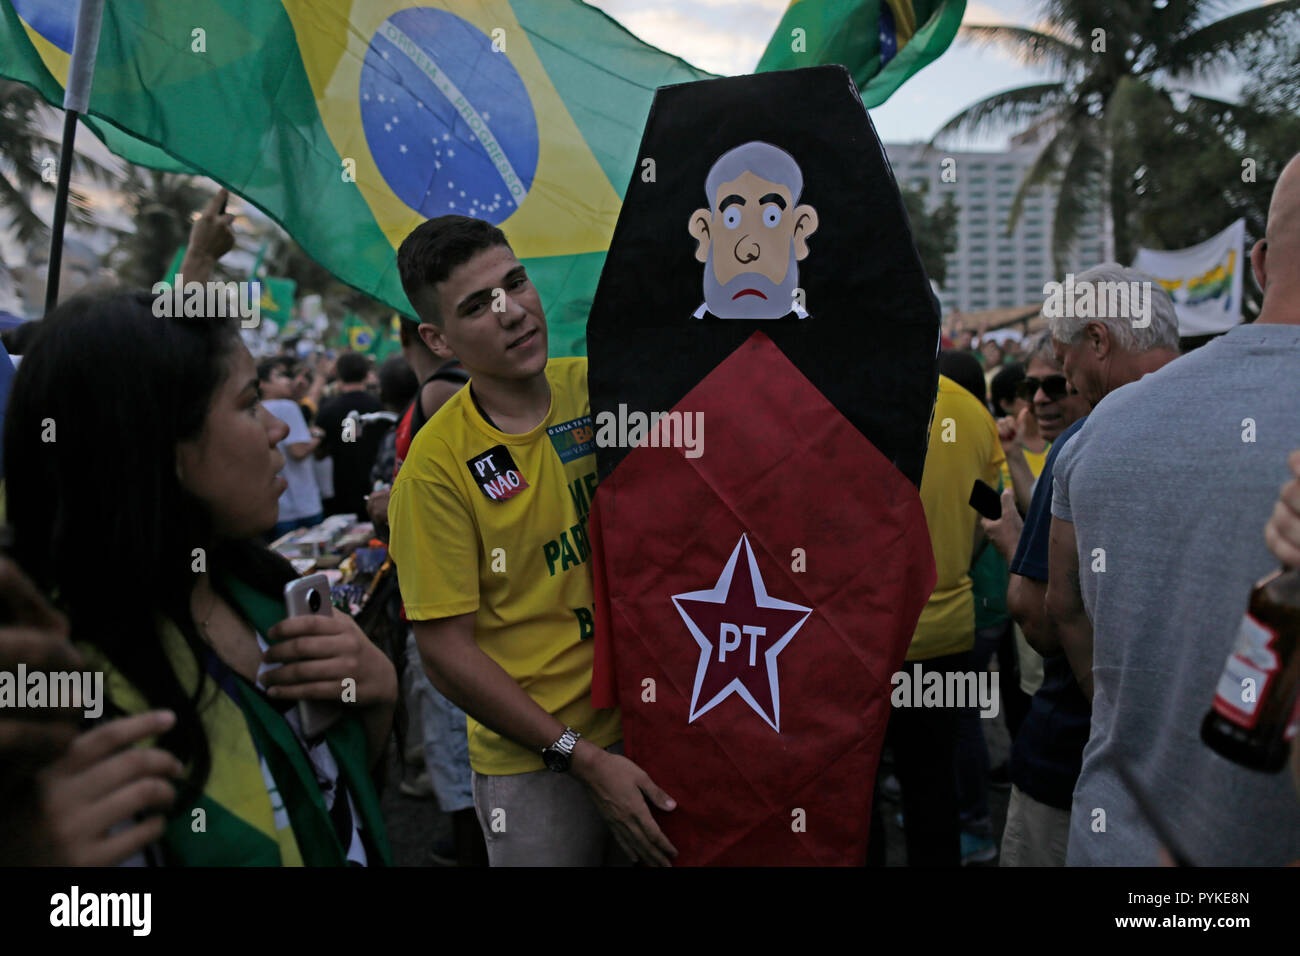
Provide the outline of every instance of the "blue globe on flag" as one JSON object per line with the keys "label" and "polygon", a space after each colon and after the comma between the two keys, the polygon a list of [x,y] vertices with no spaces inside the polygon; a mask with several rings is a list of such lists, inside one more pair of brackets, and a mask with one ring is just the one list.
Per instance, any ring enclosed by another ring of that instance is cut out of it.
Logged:
{"label": "blue globe on flag", "polygon": [[72,52],[78,8],[78,0],[11,0],[15,11],[32,29],[58,49],[68,54]]}
{"label": "blue globe on flag", "polygon": [[429,8],[408,8],[386,19],[372,38],[362,66],[359,92],[363,131],[376,166],[395,195],[426,217],[460,213],[498,223],[508,219],[524,200],[536,174],[539,149],[537,122],[526,86],[504,52],[494,51],[492,40],[475,26],[447,11]]}

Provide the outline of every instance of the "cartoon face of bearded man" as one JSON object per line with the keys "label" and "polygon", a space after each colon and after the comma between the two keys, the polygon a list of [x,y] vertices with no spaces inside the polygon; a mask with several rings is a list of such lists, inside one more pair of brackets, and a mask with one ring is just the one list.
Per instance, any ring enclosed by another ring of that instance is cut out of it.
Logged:
{"label": "cartoon face of bearded man", "polygon": [[789,153],[768,143],[754,140],[728,151],[716,160],[706,178],[706,196],[711,206],[693,211],[687,229],[697,241],[696,259],[704,263],[704,304],[694,313],[697,319],[708,313],[723,319],[777,319],[792,313],[803,319],[807,314],[796,300],[798,285],[798,262],[809,255],[808,239],[818,227],[818,215],[811,205],[797,205],[804,181],[799,166]]}

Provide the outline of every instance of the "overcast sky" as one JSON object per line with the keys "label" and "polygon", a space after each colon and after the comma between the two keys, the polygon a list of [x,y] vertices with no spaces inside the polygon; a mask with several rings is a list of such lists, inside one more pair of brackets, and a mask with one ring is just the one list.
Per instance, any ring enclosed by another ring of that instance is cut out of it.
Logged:
{"label": "overcast sky", "polygon": [[[645,41],[708,71],[729,75],[751,73],[789,2],[780,0],[586,0],[611,15]],[[885,142],[927,141],[945,121],[965,107],[994,92],[1052,79],[1049,73],[1020,64],[1009,53],[973,45],[959,37],[945,54],[906,82],[886,103],[870,112],[879,134]],[[1039,5],[1032,0],[968,0],[963,23],[1033,25]],[[1005,148],[1005,134],[966,143],[979,148]],[[1256,4],[1245,0],[1231,5],[1242,9]]]}

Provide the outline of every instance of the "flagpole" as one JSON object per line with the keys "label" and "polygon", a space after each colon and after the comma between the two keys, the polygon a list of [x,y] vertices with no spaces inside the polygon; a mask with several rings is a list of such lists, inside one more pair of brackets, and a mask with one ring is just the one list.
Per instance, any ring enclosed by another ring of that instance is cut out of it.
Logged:
{"label": "flagpole", "polygon": [[103,11],[103,0],[80,0],[73,48],[64,100],[65,116],[51,233],[51,244],[48,267],[45,313],[51,312],[57,303],[66,211],[78,116],[87,111]]}

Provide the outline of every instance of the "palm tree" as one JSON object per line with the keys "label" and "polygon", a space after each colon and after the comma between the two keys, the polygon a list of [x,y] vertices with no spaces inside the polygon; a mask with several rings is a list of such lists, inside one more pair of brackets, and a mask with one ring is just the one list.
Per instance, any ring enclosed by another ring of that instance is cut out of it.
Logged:
{"label": "palm tree", "polygon": [[187,241],[192,217],[211,197],[200,181],[189,175],[168,173],[127,163],[122,190],[127,198],[127,208],[134,222],[135,230],[124,233],[108,254],[108,263],[120,281],[127,286],[146,288],[165,276],[166,271],[177,251]]}
{"label": "palm tree", "polygon": [[1011,209],[1007,232],[1013,232],[1030,192],[1041,185],[1055,187],[1057,203],[1052,232],[1053,255],[1060,273],[1085,214],[1099,202],[1108,202],[1117,258],[1127,263],[1135,253],[1134,195],[1139,195],[1144,162],[1179,161],[1179,156],[1160,157],[1143,148],[1154,118],[1170,126],[1209,128],[1205,115],[1243,107],[1190,91],[1187,85],[1213,77],[1238,64],[1242,53],[1282,34],[1289,18],[1300,9],[1300,0],[1281,0],[1222,17],[1223,0],[1041,0],[1042,23],[1035,28],[983,25],[963,26],[963,34],[974,41],[1011,50],[1027,63],[1050,68],[1059,79],[996,93],[959,112],[937,132],[930,145],[947,143],[961,134],[1024,127],[1047,141],[1021,181]]}
{"label": "palm tree", "polygon": [[[7,217],[18,241],[26,245],[48,240],[49,228],[32,207],[33,196],[41,189],[54,193],[53,175],[60,152],[60,141],[45,130],[59,129],[60,115],[32,88],[14,81],[0,80],[0,216]],[[86,177],[99,184],[113,182],[113,172],[78,152],[74,158],[73,177]],[[88,228],[94,226],[85,194],[69,186],[68,223]]]}

